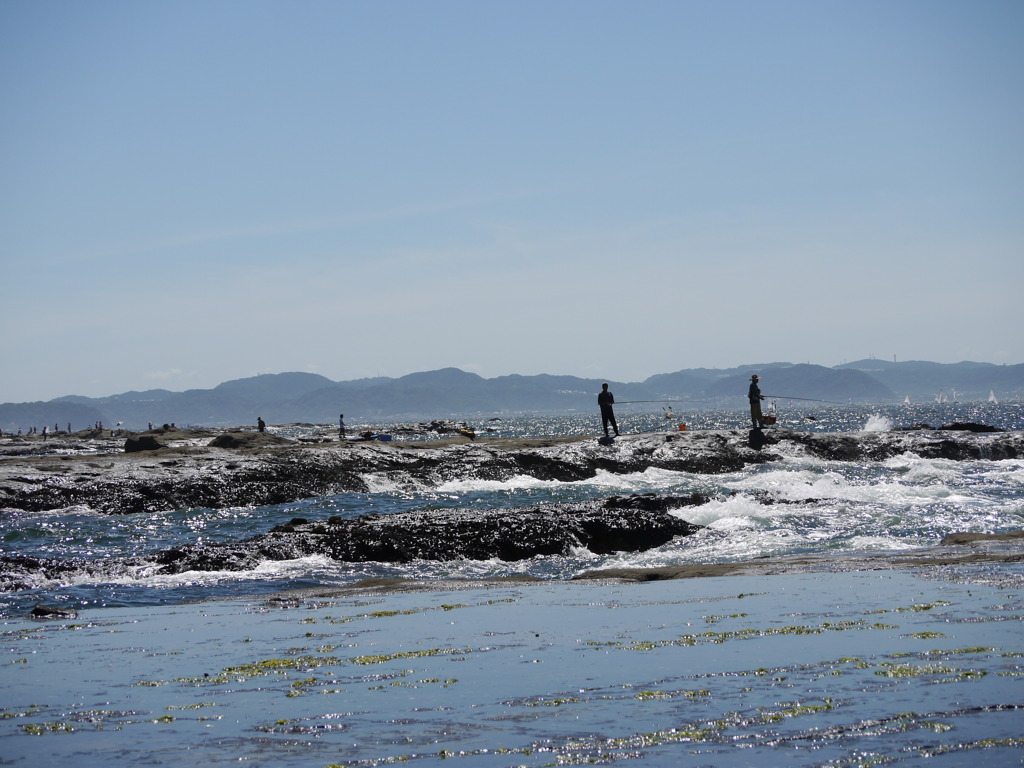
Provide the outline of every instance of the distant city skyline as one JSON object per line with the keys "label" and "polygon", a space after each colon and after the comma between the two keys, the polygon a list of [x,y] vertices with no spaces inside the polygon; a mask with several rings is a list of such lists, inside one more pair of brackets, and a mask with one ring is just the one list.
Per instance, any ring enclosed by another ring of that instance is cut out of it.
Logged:
{"label": "distant city skyline", "polygon": [[0,9],[0,269],[5,293],[0,301],[0,402],[29,402],[73,394],[98,397],[134,390],[207,388],[260,373],[315,372],[337,381],[456,367],[486,377],[548,373],[631,382],[682,369],[786,361],[832,366],[861,358],[1024,363],[1024,330],[1017,293],[1024,280],[1024,112],[1019,73],[1024,71],[1024,4],[1014,0],[827,3],[568,0],[507,3],[314,0],[184,0],[172,4],[9,0]]}

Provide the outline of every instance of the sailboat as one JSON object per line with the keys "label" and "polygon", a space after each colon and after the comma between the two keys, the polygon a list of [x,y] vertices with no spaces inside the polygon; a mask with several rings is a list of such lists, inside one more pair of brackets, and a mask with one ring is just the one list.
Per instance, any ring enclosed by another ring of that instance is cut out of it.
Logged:
{"label": "sailboat", "polygon": [[907,395],[904,400],[903,404],[908,406],[911,405],[911,401],[909,397],[909,395]]}
{"label": "sailboat", "polygon": [[998,404],[998,401],[994,393],[994,390],[990,390],[990,393],[988,397],[988,401],[989,403]]}

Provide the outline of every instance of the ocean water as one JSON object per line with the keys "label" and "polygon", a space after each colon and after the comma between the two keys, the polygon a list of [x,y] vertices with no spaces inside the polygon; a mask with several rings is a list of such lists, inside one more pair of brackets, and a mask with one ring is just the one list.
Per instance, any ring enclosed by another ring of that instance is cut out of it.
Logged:
{"label": "ocean water", "polygon": [[[564,581],[580,571],[603,567],[718,562],[792,553],[852,554],[926,547],[950,531],[1005,531],[1024,527],[1024,460],[952,462],[904,455],[879,463],[817,460],[793,451],[774,461],[717,477],[656,470],[565,484],[517,478],[505,483],[460,481],[432,488],[387,488],[266,507],[106,516],[82,507],[44,514],[2,511],[3,553],[78,558],[87,563],[189,543],[238,540],[290,519],[447,507],[506,507],[636,492],[709,493],[715,501],[679,514],[708,527],[699,534],[644,553],[597,556],[587,551],[519,563],[487,562],[348,564],[317,558],[266,564],[251,573],[188,573],[170,577],[139,570],[100,580],[86,573],[0,595],[0,765],[75,765],[84,768],[245,765],[272,768],[375,768],[386,765],[536,767],[559,765],[748,766],[952,768],[983,760],[989,766],[1022,765],[1024,564],[962,566],[940,578],[903,571],[747,576],[626,584]],[[968,420],[1022,430],[1021,405],[948,405],[901,409],[829,407],[780,409],[780,426],[852,432]],[[461,578],[517,573],[539,575],[541,583],[470,583],[462,590],[264,600],[262,594],[305,586],[346,585],[364,577]],[[652,408],[618,411],[624,433],[688,429],[746,429],[743,412],[663,414]],[[593,415],[475,422],[509,435],[594,434]],[[39,602],[77,610],[76,619],[34,620],[20,615]],[[292,436],[314,435],[330,428],[290,427]],[[364,425],[381,432],[395,425]]]}
{"label": "ocean water", "polygon": [[[656,470],[624,475],[602,473],[586,481],[567,483],[519,477],[506,482],[463,480],[436,487],[376,486],[372,493],[349,493],[266,507],[219,509],[182,509],[163,513],[108,516],[83,507],[44,513],[0,510],[3,554],[76,559],[89,563],[189,544],[233,541],[256,535],[295,517],[311,519],[434,508],[500,508],[589,499],[627,493],[710,494],[712,503],[679,511],[682,518],[707,527],[695,535],[647,552],[600,556],[582,549],[567,557],[544,557],[516,563],[490,561],[419,562],[408,564],[334,562],[322,557],[266,563],[253,572],[198,572],[167,576],[143,568],[98,580],[84,568],[61,581],[40,581],[30,589],[0,593],[0,616],[19,615],[41,602],[79,611],[178,604],[198,600],[260,594],[298,587],[351,584],[366,577],[471,578],[524,574],[559,581],[591,569],[740,561],[759,557],[808,553],[848,554],[903,550],[937,544],[943,535],[956,531],[997,532],[1024,528],[1024,461],[953,461],[904,455],[882,462],[846,462],[815,459],[795,450],[777,461],[718,476]],[[779,426],[793,429],[853,432],[969,421],[1010,429],[1024,429],[1024,404],[972,403],[872,407],[779,401]],[[617,412],[622,433],[677,431],[681,422],[689,429],[746,429],[744,411],[679,411],[668,418],[660,406],[621,406]],[[595,434],[600,426],[593,414],[467,421],[479,430],[513,437]],[[305,426],[275,429],[292,437],[312,436],[330,429]],[[397,427],[388,424],[351,425],[384,433]]]}

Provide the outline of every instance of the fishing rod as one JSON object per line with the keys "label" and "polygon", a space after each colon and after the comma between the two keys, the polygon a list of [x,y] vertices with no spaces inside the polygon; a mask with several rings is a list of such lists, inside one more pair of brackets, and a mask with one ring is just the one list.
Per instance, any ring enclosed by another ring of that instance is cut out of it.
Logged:
{"label": "fishing rod", "polygon": [[834,404],[847,405],[850,404],[836,401],[808,398],[788,396],[770,395],[765,395],[764,398],[798,400],[807,401],[829,403]]}
{"label": "fishing rod", "polygon": [[[707,398],[688,398],[686,399],[643,400],[635,401],[616,401],[613,405],[645,403],[671,403],[694,402],[700,402],[710,400]],[[806,401],[845,405],[850,404],[843,402],[819,399],[789,396],[769,395],[764,395],[765,398],[799,400]]]}
{"label": "fishing rod", "polygon": [[676,398],[674,399],[642,400],[634,401],[617,401],[612,405],[643,403],[672,403],[695,402],[707,402],[711,400],[710,398]]}
{"label": "fishing rod", "polygon": [[614,407],[615,406],[627,406],[634,402],[687,402],[687,400],[616,400],[612,403]]}

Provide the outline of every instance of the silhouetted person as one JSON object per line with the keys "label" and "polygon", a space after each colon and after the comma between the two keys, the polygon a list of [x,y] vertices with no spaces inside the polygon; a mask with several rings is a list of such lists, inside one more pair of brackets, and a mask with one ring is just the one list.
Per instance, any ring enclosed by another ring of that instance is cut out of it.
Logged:
{"label": "silhouetted person", "polygon": [[754,429],[759,429],[763,428],[763,418],[760,401],[765,399],[761,393],[758,384],[758,377],[756,374],[751,376],[751,381],[748,393],[748,398],[750,403],[752,424]]}
{"label": "silhouetted person", "polygon": [[262,417],[258,417],[257,422],[257,430],[261,433],[265,432],[266,426],[264,421]]}
{"label": "silhouetted person", "polygon": [[344,420],[344,415],[340,413],[339,418],[339,439],[344,440],[346,436],[346,426]]}
{"label": "silhouetted person", "polygon": [[602,392],[598,394],[597,401],[600,408],[603,428],[606,438],[609,434],[608,428],[610,423],[616,436],[620,436],[613,410],[614,398],[613,394],[608,389],[609,384],[605,383],[602,386]]}

